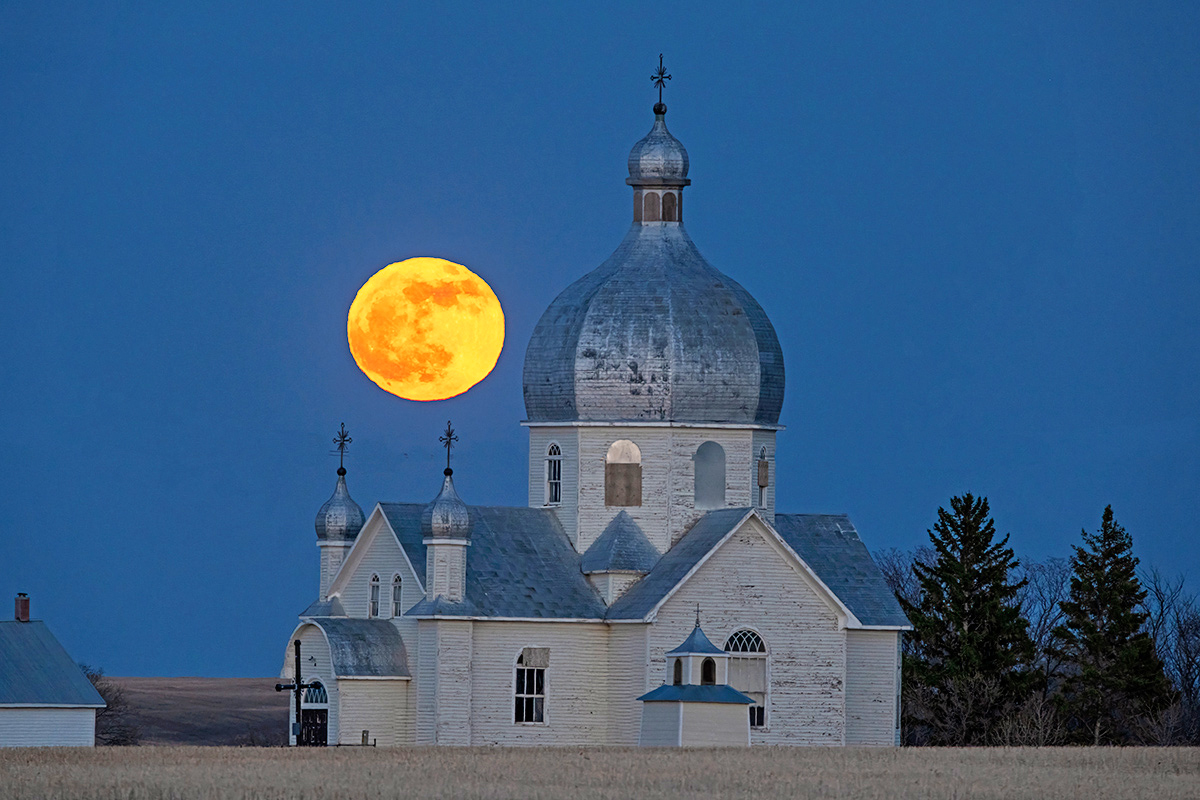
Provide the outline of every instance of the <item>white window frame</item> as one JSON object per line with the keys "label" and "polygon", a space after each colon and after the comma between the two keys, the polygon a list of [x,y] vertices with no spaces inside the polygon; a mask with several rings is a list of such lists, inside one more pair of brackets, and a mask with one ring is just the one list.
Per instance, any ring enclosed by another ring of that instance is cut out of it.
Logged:
{"label": "white window frame", "polygon": [[[562,502],[562,447],[556,442],[552,442],[548,445],[545,459],[544,480],[544,504],[548,506],[560,506]],[[558,498],[554,498],[554,488],[557,488]]]}
{"label": "white window frame", "polygon": [[[518,653],[513,662],[512,679],[512,690],[513,704],[511,717],[514,725],[543,727],[549,724],[547,703],[548,689],[548,667],[525,667],[522,660],[524,647]],[[516,701],[533,698],[536,711],[536,701],[540,696],[542,716],[541,721],[523,721],[517,719]],[[542,672],[541,694],[523,692],[519,682],[518,671],[531,671],[535,672],[534,687],[536,691],[536,672]]]}
{"label": "white window frame", "polygon": [[367,618],[372,619],[380,617],[380,580],[378,574],[373,574],[368,585],[367,610]]}
{"label": "white window frame", "polygon": [[[763,677],[764,683],[763,700],[762,704],[755,703],[749,709],[762,708],[762,725],[756,725],[751,722],[751,730],[769,731],[770,685],[770,648],[765,637],[752,626],[741,625],[734,628],[732,632],[727,636],[723,649],[730,654],[730,672],[733,673],[733,660],[738,659],[763,661]],[[729,650],[732,638],[744,632],[752,634],[756,637],[763,648],[761,652]]]}
{"label": "white window frame", "polygon": [[403,616],[402,592],[403,580],[401,574],[395,573],[391,583],[390,605],[393,618]]}

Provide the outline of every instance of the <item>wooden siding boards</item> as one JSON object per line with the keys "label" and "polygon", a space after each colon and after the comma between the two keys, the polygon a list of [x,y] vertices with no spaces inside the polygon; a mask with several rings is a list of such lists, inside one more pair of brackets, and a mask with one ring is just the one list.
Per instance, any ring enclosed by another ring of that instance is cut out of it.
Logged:
{"label": "wooden siding boards", "polygon": [[[749,745],[749,720],[746,706],[738,704],[696,703],[678,703],[681,709],[681,726],[680,745],[687,747],[724,747]],[[648,706],[658,705],[651,702]]]}
{"label": "wooden siding boards", "polygon": [[753,744],[843,745],[845,738],[845,637],[836,616],[759,527],[748,523],[732,535],[660,608],[649,635],[650,685],[667,683],[665,652],[683,640],[694,627],[696,604],[700,603],[702,628],[719,648],[735,630],[748,627],[761,635],[768,649],[767,727],[751,731]]}
{"label": "wooden siding boards", "polygon": [[0,708],[0,747],[92,747],[95,742],[95,708]]}
{"label": "wooden siding boards", "polygon": [[[381,519],[369,523],[359,537],[366,537],[359,546],[361,551],[345,563],[347,574],[338,576],[333,586],[348,617],[367,618],[369,594],[369,582],[372,575],[378,575],[380,580],[380,618],[391,617],[391,582],[395,574],[401,575],[403,608],[407,610],[424,598],[420,584],[395,538],[385,522]],[[424,571],[426,564],[412,566]]]}
{"label": "wooden siding boards", "polygon": [[648,678],[649,663],[648,638],[649,626],[640,624],[610,625],[608,660],[608,744],[631,746],[637,744],[642,704],[636,700],[651,687]]}
{"label": "wooden siding boards", "polygon": [[568,427],[558,428],[530,427],[529,487],[529,506],[536,508],[547,507],[545,462],[548,449],[552,442],[559,445],[561,452],[561,503],[552,507],[572,544],[577,546],[578,537],[579,473],[579,445],[577,428]]}
{"label": "wooden siding boards", "polygon": [[399,746],[415,744],[415,738],[412,723],[414,719],[408,684],[405,680],[351,680],[340,680],[340,739],[341,743],[356,744],[361,743],[363,729],[368,731],[369,741],[374,741],[379,746]]}
{"label": "wooden siding boards", "polygon": [[897,652],[898,633],[893,631],[874,631],[850,630],[846,633],[847,670],[846,689],[846,744],[890,746],[895,743]]}
{"label": "wooden siding boards", "polygon": [[[473,670],[478,677],[471,697],[472,745],[597,745],[609,743],[608,691],[610,674],[608,625],[598,624],[494,622],[475,622],[474,627]],[[518,724],[514,722],[514,690],[516,658],[524,647],[547,647],[550,652],[545,678],[545,722],[541,724]]]}
{"label": "wooden siding boards", "polygon": [[642,713],[638,743],[642,747],[676,747],[681,744],[680,729],[682,713],[682,705],[677,703],[647,703]]}

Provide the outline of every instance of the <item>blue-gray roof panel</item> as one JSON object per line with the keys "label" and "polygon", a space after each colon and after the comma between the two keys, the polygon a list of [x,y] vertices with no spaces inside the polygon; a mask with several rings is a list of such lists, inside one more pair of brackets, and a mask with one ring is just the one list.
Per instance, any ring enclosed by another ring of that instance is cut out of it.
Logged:
{"label": "blue-gray roof panel", "polygon": [[383,619],[317,618],[311,621],[323,630],[329,644],[335,674],[339,677],[412,677],[408,666],[406,649],[402,638],[393,624]]}
{"label": "blue-gray roof panel", "polygon": [[585,573],[613,571],[631,571],[648,573],[661,556],[646,536],[644,532],[623,508],[613,519],[582,557],[582,568]]}
{"label": "blue-gray roof panel", "polygon": [[0,622],[0,706],[25,705],[37,705],[105,707],[104,700],[78,666],[41,620],[33,620],[28,622],[6,621]]}
{"label": "blue-gray roof panel", "polygon": [[673,685],[669,684],[658,687],[636,699],[645,702],[690,702],[736,704],[753,704],[754,700],[729,686],[725,685]]}

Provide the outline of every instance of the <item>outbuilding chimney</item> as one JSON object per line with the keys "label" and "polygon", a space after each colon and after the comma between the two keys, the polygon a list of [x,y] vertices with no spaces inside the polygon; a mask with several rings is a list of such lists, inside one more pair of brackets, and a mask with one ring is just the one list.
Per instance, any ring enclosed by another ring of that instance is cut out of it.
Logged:
{"label": "outbuilding chimney", "polygon": [[15,599],[15,620],[21,622],[29,622],[29,612],[30,602],[27,593],[19,593]]}

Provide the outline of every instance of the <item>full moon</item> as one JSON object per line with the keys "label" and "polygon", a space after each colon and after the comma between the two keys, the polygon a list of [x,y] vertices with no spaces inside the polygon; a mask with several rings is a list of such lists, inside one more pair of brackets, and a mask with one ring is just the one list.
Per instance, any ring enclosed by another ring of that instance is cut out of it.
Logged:
{"label": "full moon", "polygon": [[350,351],[360,369],[382,389],[405,399],[420,401],[440,400],[462,394],[488,375],[496,364],[504,342],[504,315],[497,297],[488,284],[464,266],[439,258],[419,257],[388,265],[370,278],[357,293],[348,313],[347,332]]}

